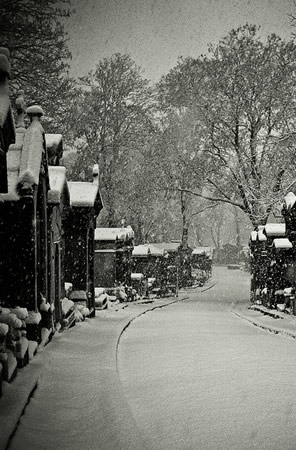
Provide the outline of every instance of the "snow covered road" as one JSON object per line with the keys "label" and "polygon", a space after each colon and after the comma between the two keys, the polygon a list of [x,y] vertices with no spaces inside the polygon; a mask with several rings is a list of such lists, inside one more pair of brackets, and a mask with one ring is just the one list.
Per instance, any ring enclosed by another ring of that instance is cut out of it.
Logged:
{"label": "snow covered road", "polygon": [[212,289],[201,294],[191,294],[189,300],[147,313],[134,321],[120,339],[118,361],[119,373],[123,389],[135,419],[149,449],[289,449],[296,449],[296,376],[296,342],[261,330],[230,313],[234,305],[238,308],[246,303],[249,293],[249,284],[247,275],[238,271],[218,270],[221,282]]}
{"label": "snow covered road", "polygon": [[200,288],[186,291],[188,299],[179,302],[175,299],[157,300],[150,305],[130,304],[123,310],[103,311],[96,318],[77,325],[66,332],[54,337],[53,341],[23,370],[28,370],[36,364],[43,364],[42,377],[10,443],[9,450],[64,450],[68,449],[103,450],[173,449],[187,450],[296,449],[296,382],[295,378],[296,360],[296,341],[264,331],[237,317],[232,311],[245,311],[249,301],[249,274],[216,267],[214,277],[221,280],[214,287],[203,292]]}

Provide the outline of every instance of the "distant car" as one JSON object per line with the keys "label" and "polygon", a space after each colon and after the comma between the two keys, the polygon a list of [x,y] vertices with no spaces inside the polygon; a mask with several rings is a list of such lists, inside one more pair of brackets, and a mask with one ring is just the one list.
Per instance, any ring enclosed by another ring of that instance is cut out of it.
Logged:
{"label": "distant car", "polygon": [[109,297],[104,288],[96,287],[95,290],[95,308],[99,310],[103,310],[108,308]]}

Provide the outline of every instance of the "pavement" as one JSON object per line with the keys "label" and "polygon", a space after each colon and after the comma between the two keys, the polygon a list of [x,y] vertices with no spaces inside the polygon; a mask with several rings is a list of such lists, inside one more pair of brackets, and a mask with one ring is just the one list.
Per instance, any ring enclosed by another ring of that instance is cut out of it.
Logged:
{"label": "pavement", "polygon": [[[85,367],[85,361],[89,362],[88,372],[93,376],[90,381],[94,386],[94,397],[100,409],[97,413],[96,421],[100,423],[100,439],[108,441],[109,448],[134,449],[145,448],[127,404],[125,399],[120,389],[117,367],[117,349],[120,337],[134,319],[147,312],[189,298],[184,290],[179,296],[140,302],[124,303],[114,303],[108,310],[96,311],[96,319],[88,319],[61,333],[56,333],[48,345],[40,349],[28,365],[18,371],[16,378],[10,383],[3,382],[3,395],[0,399],[0,450],[4,450],[9,448],[25,409],[34,395],[39,383],[45,382],[49,372],[56,379],[57,387],[59,383],[57,372],[60,370],[64,379],[73,380],[72,386],[69,392],[69,398],[73,392],[73,382],[78,390],[86,384],[85,370],[80,373],[79,367]],[[22,442],[17,445],[16,449],[39,448],[39,442],[36,446]],[[112,420],[113,428],[112,436],[106,434]],[[84,448],[78,440],[71,448]],[[126,436],[133,434],[133,442],[128,441]],[[108,414],[104,415],[104,404],[108,406]],[[53,365],[57,365],[55,373],[51,373]],[[132,429],[134,433],[126,433],[126,429]],[[96,428],[89,423],[89,430]],[[107,448],[103,443],[100,448]],[[53,446],[47,448],[56,448],[54,443]],[[91,367],[95,364],[95,370]],[[75,372],[75,380],[72,379]]]}
{"label": "pavement", "polygon": [[[115,304],[108,310],[97,311],[95,319],[88,319],[84,322],[78,323],[72,328],[62,333],[56,333],[49,344],[38,351],[36,355],[28,365],[19,371],[12,383],[3,383],[3,395],[0,401],[0,450],[10,449],[11,438],[15,435],[21,416],[49,367],[53,353],[60,351],[61,357],[63,349],[70,345],[79,345],[79,355],[86,355],[89,350],[89,342],[96,342],[92,351],[96,356],[99,352],[100,363],[95,374],[98,378],[93,381],[99,384],[103,393],[101,398],[100,388],[96,394],[98,403],[103,406],[108,396],[108,416],[102,416],[101,439],[108,439],[108,448],[133,449],[145,448],[145,443],[139,433],[119,385],[116,354],[120,337],[134,319],[151,310],[164,307],[172,303],[186,300],[193,292],[197,294],[214,287],[220,280],[213,278],[202,288],[183,290],[179,292],[179,297],[173,297],[142,302]],[[243,305],[238,308],[234,306],[232,313],[238,317],[268,331],[292,338],[296,338],[296,316],[291,315],[268,309],[260,305]],[[117,429],[110,435],[103,436],[111,416],[112,422]],[[127,427],[133,430],[133,442],[127,440],[125,431]],[[68,375],[64,372],[68,370],[70,378],[74,366],[63,364],[63,375]],[[85,378],[77,381],[78,385],[85,382]],[[74,448],[81,448],[79,441]],[[81,339],[82,336],[89,334],[86,339]],[[15,447],[11,448],[30,448],[26,446],[20,447]]]}
{"label": "pavement", "polygon": [[243,319],[264,330],[277,334],[296,339],[296,316],[281,312],[271,309],[269,309],[261,305],[252,305],[240,310],[233,310],[234,314]]}

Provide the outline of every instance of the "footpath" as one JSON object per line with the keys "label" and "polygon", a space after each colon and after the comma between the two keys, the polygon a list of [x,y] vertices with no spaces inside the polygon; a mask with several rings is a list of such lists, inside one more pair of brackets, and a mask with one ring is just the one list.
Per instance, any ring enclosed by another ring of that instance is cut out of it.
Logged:
{"label": "footpath", "polygon": [[278,334],[296,339],[296,316],[274,310],[273,309],[269,309],[261,305],[252,305],[244,309],[236,310],[234,308],[233,312],[235,315],[243,319],[264,330],[269,331],[273,333]]}
{"label": "footpath", "polygon": [[[185,291],[181,291],[178,297],[171,297],[152,301],[112,304],[109,309],[96,312],[96,317],[77,324],[63,333],[56,333],[48,344],[37,353],[29,364],[19,371],[12,383],[3,383],[3,395],[0,399],[0,450],[11,449],[22,450],[66,448],[77,449],[116,448],[137,450],[145,447],[121,390],[117,368],[117,349],[121,335],[135,318],[149,311],[182,301],[188,297]],[[24,426],[22,436],[18,436],[17,429],[20,423]],[[30,402],[34,403],[34,407],[30,409]],[[27,407],[26,414],[22,414]],[[85,439],[86,434],[88,446]]]}

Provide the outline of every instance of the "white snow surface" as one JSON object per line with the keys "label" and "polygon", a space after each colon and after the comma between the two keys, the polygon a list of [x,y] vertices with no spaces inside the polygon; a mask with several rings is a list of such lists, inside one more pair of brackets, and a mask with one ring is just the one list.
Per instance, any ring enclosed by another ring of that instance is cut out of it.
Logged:
{"label": "white snow surface", "polygon": [[62,134],[46,133],[45,136],[46,145],[47,149],[51,149],[55,150],[61,143],[62,145]]}
{"label": "white snow surface", "polygon": [[[42,354],[44,363],[43,373],[33,397],[26,409],[10,446],[10,450],[45,449],[129,450],[133,449],[232,450],[258,449],[262,450],[295,449],[296,435],[296,408],[295,404],[296,384],[293,375],[296,363],[295,341],[266,332],[237,317],[232,310],[240,311],[249,301],[249,275],[245,272],[214,268],[214,276],[219,275],[220,281],[214,288],[203,291],[199,289],[186,290],[189,299],[141,315],[126,327],[130,320],[128,311],[133,307],[140,313],[145,311],[143,305],[131,305],[120,312],[103,312],[104,316],[81,323],[61,334],[48,345]],[[119,342],[118,365],[116,370],[116,351],[118,344],[113,331],[120,322],[125,330]]]}
{"label": "white snow surface", "polygon": [[165,252],[164,248],[160,248],[153,244],[141,244],[136,246],[135,246],[133,250],[133,255],[136,256],[146,256],[150,255],[155,256],[164,256]]}
{"label": "white snow surface", "polygon": [[135,246],[132,253],[133,256],[147,256],[151,253],[150,252],[149,246],[142,244]]}
{"label": "white snow surface", "polygon": [[266,235],[264,234],[263,229],[259,229],[257,233],[258,239],[260,241],[266,241],[267,239]]}
{"label": "white snow surface", "polygon": [[109,228],[99,227],[95,229],[95,240],[98,241],[114,241],[119,240],[124,241],[134,236],[134,232],[130,226],[126,227],[119,228],[113,227],[115,228]]}
{"label": "white snow surface", "polygon": [[293,247],[291,242],[290,242],[288,238],[277,238],[273,240],[273,244],[275,248],[280,249],[286,249],[284,250],[291,249]]}
{"label": "white snow surface", "polygon": [[68,186],[70,195],[70,205],[74,207],[93,207],[95,203],[96,199],[99,194],[98,186],[96,183],[84,182],[68,182]]}
{"label": "white snow surface", "polygon": [[213,450],[220,449],[258,449],[262,450],[295,449],[296,435],[296,408],[294,399],[296,392],[296,381],[290,375],[294,370],[296,363],[295,341],[265,332],[240,319],[229,311],[236,302],[241,302],[248,296],[249,284],[244,273],[238,272],[231,274],[224,271],[224,277],[214,290],[208,290],[187,302],[177,303],[144,315],[132,322],[128,330],[121,337],[119,348],[119,373],[124,392],[136,421],[148,444],[147,449]]}
{"label": "white snow surface", "polygon": [[48,193],[48,202],[51,203],[56,204],[60,203],[62,195],[64,190],[68,190],[68,187],[66,177],[66,168],[62,166],[49,166],[48,169],[49,177],[50,189]]}
{"label": "white snow surface", "polygon": [[194,248],[192,252],[192,255],[200,255],[204,254],[208,256],[210,256],[212,255],[212,251],[211,247],[196,247],[198,248]]}
{"label": "white snow surface", "polygon": [[264,228],[264,232],[268,237],[271,236],[284,236],[286,232],[286,224],[284,223],[267,223]]}

